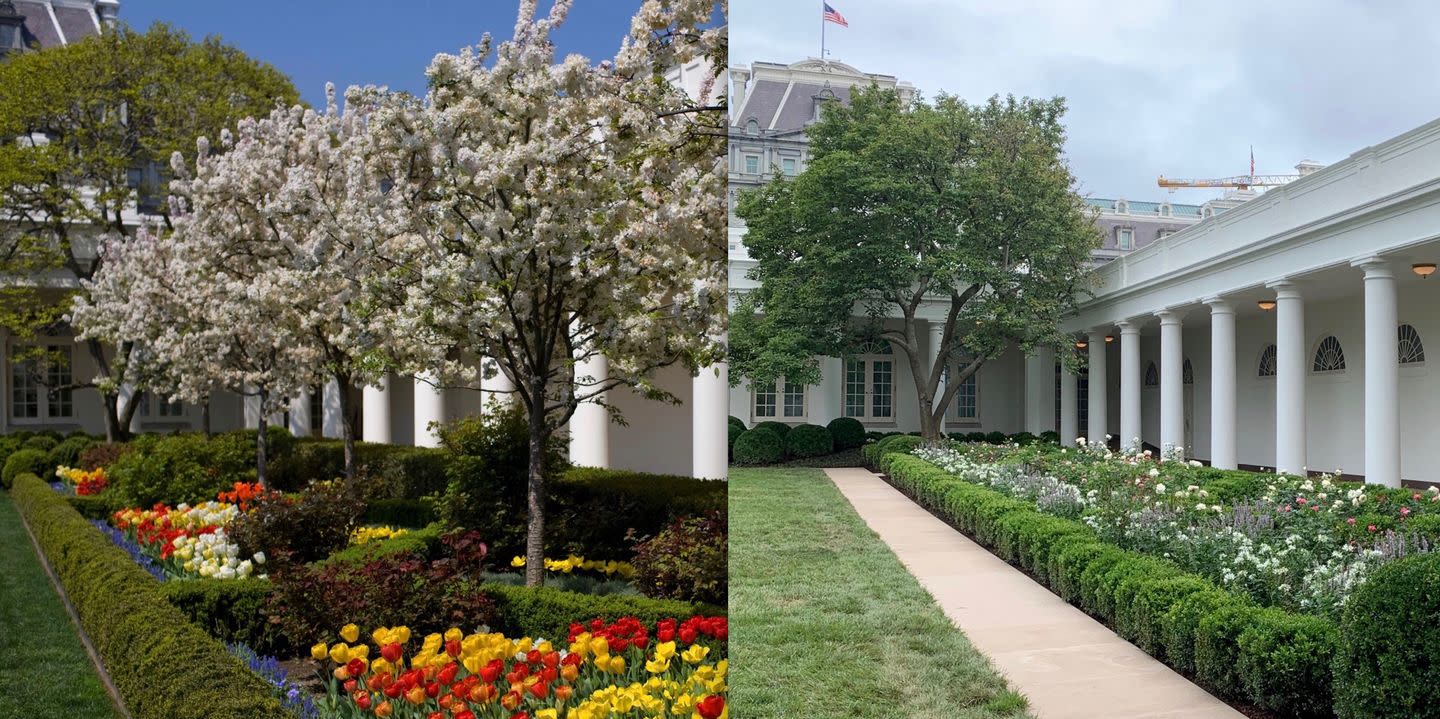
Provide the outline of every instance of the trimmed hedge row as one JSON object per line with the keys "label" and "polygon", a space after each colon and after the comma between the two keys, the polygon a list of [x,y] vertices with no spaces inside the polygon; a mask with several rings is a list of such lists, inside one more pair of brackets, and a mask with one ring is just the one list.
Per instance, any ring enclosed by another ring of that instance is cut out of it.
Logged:
{"label": "trimmed hedge row", "polygon": [[724,608],[704,604],[621,595],[594,595],[565,591],[548,587],[532,588],[494,583],[481,584],[481,590],[494,602],[496,617],[492,630],[503,632],[510,636],[542,637],[553,641],[566,637],[571,622],[582,622],[597,618],[613,620],[623,616],[632,616],[649,625],[665,618],[684,619],[697,614],[711,616],[727,614]]}
{"label": "trimmed hedge row", "polygon": [[1333,693],[1350,691],[1351,677],[1331,671],[1339,643],[1339,627],[1321,618],[1260,607],[1162,559],[1121,549],[1102,541],[1083,523],[1040,513],[1030,502],[1019,501],[983,486],[966,482],[919,458],[895,452],[879,457],[893,482],[1007,561],[1024,568],[1063,598],[1107,622],[1120,635],[1220,695],[1240,699],[1286,717],[1333,717]]}
{"label": "trimmed hedge row", "polygon": [[270,687],[168,601],[159,584],[36,475],[26,474],[14,478],[12,497],[56,573],[131,715],[137,719],[251,719],[282,716],[284,711],[271,693]]}

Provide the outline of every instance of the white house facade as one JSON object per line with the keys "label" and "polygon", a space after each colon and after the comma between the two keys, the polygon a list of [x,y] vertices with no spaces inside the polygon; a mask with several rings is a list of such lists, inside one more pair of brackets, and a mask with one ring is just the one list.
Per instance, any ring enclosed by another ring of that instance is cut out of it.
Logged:
{"label": "white house facade", "polygon": [[[1427,361],[1425,342],[1440,342],[1440,279],[1426,279],[1440,259],[1440,120],[1362,150],[1328,167],[1302,162],[1300,179],[1262,194],[1235,193],[1201,206],[1091,199],[1106,243],[1094,254],[1093,286],[1061,328],[1075,336],[1075,347],[1041,349],[1028,357],[1013,349],[985,363],[948,410],[945,432],[1057,432],[1067,445],[1079,438],[1178,450],[1219,467],[1338,472],[1375,483],[1440,482],[1440,444],[1432,441],[1431,429],[1440,425],[1440,377]],[[917,403],[907,364],[887,346],[859,348],[852,358],[819,358],[823,380],[815,386],[738,384],[731,392],[731,414],[749,423],[765,420],[821,424],[848,415],[879,431],[918,431]],[[753,289],[742,223],[731,220],[731,297]],[[1055,352],[1080,352],[1086,361],[1077,374],[1060,371]],[[938,345],[942,307],[935,305],[927,344]],[[744,135],[744,116],[732,117],[732,134]],[[738,168],[732,138],[732,186]]]}

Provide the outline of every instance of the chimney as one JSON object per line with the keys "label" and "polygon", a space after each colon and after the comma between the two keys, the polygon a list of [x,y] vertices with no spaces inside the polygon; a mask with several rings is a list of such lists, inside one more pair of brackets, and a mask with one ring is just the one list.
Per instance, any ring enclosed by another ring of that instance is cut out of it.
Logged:
{"label": "chimney", "polygon": [[734,100],[731,106],[732,124],[738,122],[739,116],[738,114],[746,99],[747,85],[751,77],[749,69],[742,67],[730,67],[729,72]]}

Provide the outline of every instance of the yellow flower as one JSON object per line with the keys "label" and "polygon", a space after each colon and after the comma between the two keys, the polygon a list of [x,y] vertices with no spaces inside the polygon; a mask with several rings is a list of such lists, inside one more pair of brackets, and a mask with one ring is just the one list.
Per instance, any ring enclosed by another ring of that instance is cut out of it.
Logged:
{"label": "yellow flower", "polygon": [[535,714],[535,719],[559,719],[558,710],[553,708],[539,709]]}
{"label": "yellow flower", "polygon": [[519,556],[515,556],[511,561],[510,566],[517,568],[524,567],[526,563],[525,557]]}
{"label": "yellow flower", "polygon": [[320,661],[325,659],[328,654],[328,647],[323,641],[312,646],[311,651],[312,660]]}
{"label": "yellow flower", "polygon": [[647,671],[653,674],[661,674],[667,672],[669,669],[669,660],[654,659],[656,660],[647,661],[645,665]]}
{"label": "yellow flower", "polygon": [[359,636],[359,627],[352,623],[344,626],[340,631],[340,635],[347,643],[353,643],[357,641]]}
{"label": "yellow flower", "polygon": [[411,631],[408,626],[402,626],[392,628],[391,633],[391,637],[395,642],[403,644],[408,642],[411,636]]}
{"label": "yellow flower", "polygon": [[694,644],[682,654],[682,658],[689,664],[698,664],[709,654],[709,648],[698,644]]}
{"label": "yellow flower", "polygon": [[674,641],[659,643],[655,646],[655,660],[667,661],[677,654],[677,648]]}
{"label": "yellow flower", "polygon": [[464,636],[462,631],[457,628],[452,627],[445,632],[444,637],[445,641],[460,641]]}
{"label": "yellow flower", "polygon": [[351,658],[358,657],[362,659],[368,659],[369,645],[362,644],[351,647],[350,652]]}
{"label": "yellow flower", "polygon": [[329,657],[338,664],[344,664],[349,661],[350,657],[349,648],[343,643],[337,643],[329,649]]}
{"label": "yellow flower", "polygon": [[394,666],[387,660],[382,657],[375,659],[370,665],[370,668],[376,673],[388,673]]}
{"label": "yellow flower", "polygon": [[603,637],[594,637],[589,640],[589,651],[596,656],[609,655],[609,645],[607,640]]}
{"label": "yellow flower", "polygon": [[623,656],[617,655],[612,657],[611,657],[608,663],[608,670],[613,673],[619,674],[624,672],[626,664]]}

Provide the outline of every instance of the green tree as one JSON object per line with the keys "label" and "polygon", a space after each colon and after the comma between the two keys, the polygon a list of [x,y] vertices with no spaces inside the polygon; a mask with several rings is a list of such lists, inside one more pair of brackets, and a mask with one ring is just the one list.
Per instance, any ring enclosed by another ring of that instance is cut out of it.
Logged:
{"label": "green tree", "polygon": [[[732,375],[763,383],[783,377],[810,385],[819,381],[818,356],[849,356],[864,337],[887,340],[904,357],[915,383],[923,436],[939,438],[945,412],[963,381],[1011,344],[1028,351],[1039,344],[1070,345],[1057,324],[1082,288],[1084,266],[1100,239],[1063,158],[1063,99],[995,98],[976,106],[950,96],[903,103],[895,91],[872,87],[858,91],[848,106],[832,102],[809,132],[811,158],[807,170],[790,180],[779,177],[741,198],[736,212],[748,225],[745,244],[756,264],[750,274],[761,286],[740,299],[730,325]],[[922,323],[941,322],[939,358],[968,357],[955,375],[945,378],[945,361],[931,363]]]}
{"label": "green tree", "polygon": [[[173,152],[194,155],[197,137],[214,137],[244,116],[266,114],[276,103],[293,104],[299,97],[287,76],[213,37],[197,43],[177,29],[158,23],[142,33],[123,27],[68,45],[12,55],[0,64],[0,139],[0,213],[0,275],[10,278],[0,290],[0,322],[22,343],[64,329],[65,314],[81,280],[92,278],[101,264],[95,251],[103,237],[125,239],[146,215],[168,224],[166,190],[168,161]],[[48,391],[95,388],[104,399],[107,436],[122,438],[138,403],[133,400],[116,407],[121,384],[143,385],[145,379],[130,343],[109,349],[94,339],[82,344],[98,370],[98,377],[75,377],[74,383]],[[39,347],[22,356],[44,384],[47,364],[61,360]]]}

